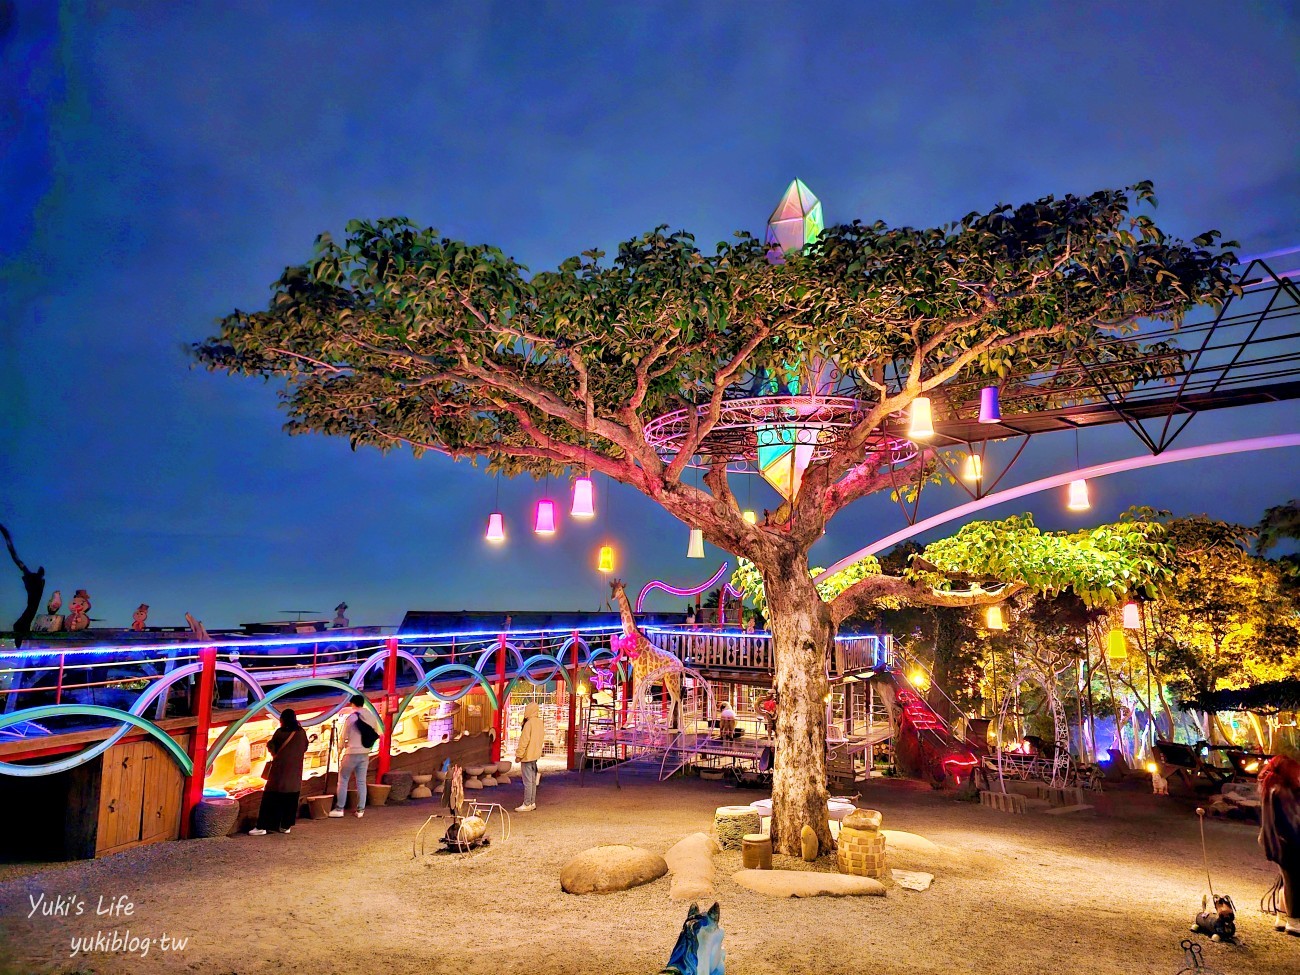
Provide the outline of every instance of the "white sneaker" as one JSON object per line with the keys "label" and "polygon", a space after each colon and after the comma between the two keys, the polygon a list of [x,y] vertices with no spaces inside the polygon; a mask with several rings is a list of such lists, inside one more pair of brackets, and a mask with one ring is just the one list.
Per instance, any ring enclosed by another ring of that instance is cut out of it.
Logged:
{"label": "white sneaker", "polygon": [[345,815],[344,810],[340,809],[331,809],[328,814],[328,818],[341,818]]}
{"label": "white sneaker", "polygon": [[267,834],[267,830],[258,828],[248,830],[248,835],[253,836],[262,836]]}
{"label": "white sneaker", "polygon": [[1285,931],[1289,935],[1296,936],[1300,936],[1300,918],[1290,918],[1286,920]]}
{"label": "white sneaker", "polygon": [[358,818],[362,818],[364,815],[364,809],[360,809],[355,812],[355,816]]}
{"label": "white sneaker", "polygon": [[515,812],[529,812],[535,810],[537,804],[524,804],[520,806],[515,808]]}
{"label": "white sneaker", "polygon": [[1285,931],[1287,926],[1287,919],[1281,912],[1275,912],[1273,916],[1273,925],[1275,930],[1279,932]]}
{"label": "white sneaker", "polygon": [[291,828],[279,829],[279,833],[287,835],[291,833]]}

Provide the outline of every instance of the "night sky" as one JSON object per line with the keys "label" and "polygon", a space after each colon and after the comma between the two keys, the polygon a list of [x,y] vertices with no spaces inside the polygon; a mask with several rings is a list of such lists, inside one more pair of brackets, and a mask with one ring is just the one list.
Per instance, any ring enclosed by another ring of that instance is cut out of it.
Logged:
{"label": "night sky", "polygon": [[[406,608],[595,609],[606,591],[593,565],[597,545],[612,538],[631,587],[659,575],[681,584],[703,580],[726,555],[686,560],[687,529],[638,495],[597,482],[603,513],[594,525],[564,521],[555,540],[536,540],[525,521],[540,484],[502,482],[510,544],[491,550],[481,538],[494,487],[482,470],[436,457],[351,451],[344,440],[283,435],[273,385],[192,370],[184,349],[233,308],[263,308],[279,271],[308,257],[314,237],[355,217],[405,216],[471,242],[493,242],[536,271],[595,245],[605,249],[661,223],[692,230],[706,246],[741,228],[757,232],[791,177],[800,176],[822,199],[828,224],[856,218],[928,226],[1003,203],[1155,180],[1160,225],[1184,237],[1217,227],[1251,255],[1300,244],[1300,31],[1295,7],[1278,4],[956,4],[574,3],[553,4],[211,3],[0,3],[0,513],[26,562],[46,565],[49,590],[89,589],[101,625],[126,626],[137,603],[151,604],[151,624],[180,624],[187,609],[213,627],[274,618],[285,608],[329,612],[346,599],[353,623],[396,624]],[[1255,523],[1264,508],[1297,495],[1297,452],[1279,451],[1119,476],[1093,484],[1094,510],[1070,516],[1058,492],[1029,504],[1045,527],[1084,527],[1137,503]],[[1180,445],[1299,430],[1300,407],[1287,403],[1198,417]],[[899,527],[903,519],[887,498],[869,499],[839,518],[814,554],[823,565]],[[1073,465],[1074,439],[1057,434],[1032,443],[1015,476],[1023,481]],[[1113,429],[1083,435],[1084,465],[1140,452],[1132,435]],[[22,609],[18,573],[0,563],[0,629]],[[923,515],[961,499],[955,491],[925,499]],[[773,507],[772,495],[753,486],[753,506]]]}

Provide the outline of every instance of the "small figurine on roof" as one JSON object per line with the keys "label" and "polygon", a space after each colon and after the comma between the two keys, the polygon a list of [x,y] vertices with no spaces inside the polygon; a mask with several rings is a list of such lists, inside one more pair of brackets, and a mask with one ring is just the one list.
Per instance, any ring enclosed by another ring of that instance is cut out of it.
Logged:
{"label": "small figurine on roof", "polygon": [[133,621],[131,625],[131,630],[137,632],[142,632],[145,628],[149,608],[148,604],[142,603],[133,614]]}
{"label": "small figurine on roof", "polygon": [[70,611],[66,621],[66,630],[71,631],[78,631],[86,629],[89,624],[88,610],[92,607],[86,589],[77,589],[69,607]]}
{"label": "small figurine on roof", "polygon": [[333,628],[340,629],[346,628],[350,625],[349,620],[345,614],[348,608],[347,602],[342,602],[335,608],[336,615],[331,624]]}

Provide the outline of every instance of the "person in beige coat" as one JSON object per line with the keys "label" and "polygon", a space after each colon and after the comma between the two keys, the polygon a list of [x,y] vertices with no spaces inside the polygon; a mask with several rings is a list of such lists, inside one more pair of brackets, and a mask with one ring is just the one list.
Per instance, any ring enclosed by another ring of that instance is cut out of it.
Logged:
{"label": "person in beige coat", "polygon": [[516,808],[516,812],[530,812],[536,808],[536,790],[539,779],[538,760],[543,753],[544,729],[539,707],[535,702],[530,702],[525,705],[524,718],[516,749],[516,759],[520,763],[524,785],[524,803]]}

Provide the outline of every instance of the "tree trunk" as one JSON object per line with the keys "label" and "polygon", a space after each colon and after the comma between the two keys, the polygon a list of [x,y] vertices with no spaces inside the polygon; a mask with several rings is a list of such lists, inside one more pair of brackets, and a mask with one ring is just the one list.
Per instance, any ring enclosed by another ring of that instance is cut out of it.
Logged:
{"label": "tree trunk", "polygon": [[805,554],[792,555],[777,565],[761,566],[774,647],[778,706],[773,781],[773,815],[771,833],[774,851],[798,857],[802,826],[811,826],[817,836],[821,854],[834,848],[828,821],[826,761],[826,698],[829,692],[826,663],[833,646],[835,631],[829,607],[821,601],[808,573]]}

